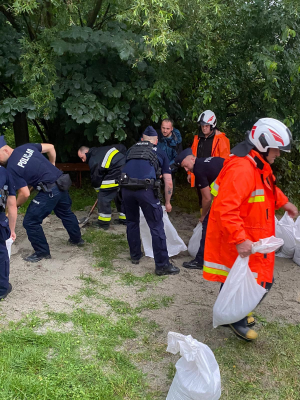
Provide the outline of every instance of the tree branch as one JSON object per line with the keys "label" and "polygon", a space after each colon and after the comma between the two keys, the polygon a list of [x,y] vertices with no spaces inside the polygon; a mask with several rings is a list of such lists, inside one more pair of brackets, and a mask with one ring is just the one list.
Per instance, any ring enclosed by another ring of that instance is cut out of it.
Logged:
{"label": "tree branch", "polygon": [[110,3],[109,3],[104,14],[101,22],[97,25],[97,29],[101,29],[101,28],[103,25],[106,19],[106,17],[110,8]]}
{"label": "tree branch", "polygon": [[84,26],[81,15],[80,9],[78,7],[78,12],[81,26],[82,28]]}
{"label": "tree branch", "polygon": [[28,22],[26,17],[25,16],[24,14],[23,17],[23,18],[26,24],[29,36],[32,42],[33,40],[34,42],[35,36],[35,34],[32,27]]}
{"label": "tree branch", "polygon": [[47,140],[41,128],[36,120],[32,120],[33,123],[36,127],[41,137],[43,142],[46,143],[47,143]]}
{"label": "tree branch", "polygon": [[4,5],[0,5],[0,10],[10,23],[16,30],[18,32],[20,32],[20,29],[13,15],[6,9]]}
{"label": "tree branch", "polygon": [[0,83],[0,84],[12,97],[17,98],[14,94],[6,85],[1,82]]}
{"label": "tree branch", "polygon": [[92,28],[95,22],[99,12],[102,6],[103,0],[97,0],[93,10],[90,13],[87,24],[88,27]]}
{"label": "tree branch", "polygon": [[229,102],[226,103],[226,107],[228,108],[232,105],[238,101],[238,97],[235,98],[227,101]]}

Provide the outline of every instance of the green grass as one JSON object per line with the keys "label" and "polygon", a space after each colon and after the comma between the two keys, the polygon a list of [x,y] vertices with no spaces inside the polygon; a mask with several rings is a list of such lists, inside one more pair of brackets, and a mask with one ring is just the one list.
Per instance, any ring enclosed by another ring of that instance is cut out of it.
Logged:
{"label": "green grass", "polygon": [[87,243],[93,243],[94,247],[94,251],[93,252],[98,261],[95,267],[99,269],[105,269],[106,271],[111,273],[114,270],[112,262],[115,259],[119,258],[120,253],[128,249],[128,245],[127,240],[124,234],[119,235],[111,233],[106,232],[102,230],[97,230],[89,229],[83,236]]}
{"label": "green grass", "polygon": [[195,212],[199,212],[200,208],[199,205],[199,201],[197,193],[197,191],[195,188],[191,188],[190,185],[184,183],[179,186],[179,185],[175,187],[174,200],[173,202],[172,200],[172,205],[179,207],[182,211],[190,214]]}
{"label": "green grass", "polygon": [[222,399],[273,400],[300,400],[300,381],[299,377],[300,363],[300,351],[299,347],[300,339],[300,325],[281,325],[277,323],[265,323],[259,331],[259,339],[254,343],[248,343],[237,340],[235,338],[227,340],[225,345],[215,351],[215,355],[220,367],[223,388]]}
{"label": "green grass", "polygon": [[74,330],[67,332],[48,331],[42,334],[34,330],[30,325],[28,320],[12,326],[8,329],[3,329],[0,334],[0,361],[1,365],[0,376],[0,398],[5,400],[20,399],[101,399],[105,400],[142,399],[154,399],[153,395],[149,392],[145,378],[140,370],[134,365],[126,351],[119,348],[125,340],[131,339],[137,336],[135,329],[140,324],[140,320],[136,318],[122,319],[114,323],[108,318],[82,310],[78,310],[69,315],[51,313],[49,317],[62,323],[68,320],[74,324]]}

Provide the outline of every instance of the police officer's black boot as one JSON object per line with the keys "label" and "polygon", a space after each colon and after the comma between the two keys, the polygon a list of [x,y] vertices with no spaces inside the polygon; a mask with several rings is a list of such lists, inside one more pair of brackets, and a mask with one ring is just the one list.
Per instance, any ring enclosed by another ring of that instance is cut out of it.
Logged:
{"label": "police officer's black boot", "polygon": [[75,242],[69,238],[68,241],[69,244],[78,246],[80,247],[84,246],[85,242],[82,238],[77,242]]}
{"label": "police officer's black boot", "polygon": [[232,330],[235,334],[237,336],[247,341],[251,341],[255,340],[258,336],[257,332],[251,329],[247,326],[247,321],[248,323],[247,317],[246,317],[241,320],[237,322],[228,325]]}
{"label": "police officer's black boot", "polygon": [[194,259],[188,262],[184,262],[182,266],[185,268],[190,269],[198,269],[202,270],[203,268],[203,264],[198,262],[196,259]]}
{"label": "police officer's black boot", "polygon": [[12,286],[10,283],[8,284],[9,286],[7,290],[4,294],[0,295],[0,300],[5,299],[7,296],[12,290]]}
{"label": "police officer's black boot", "polygon": [[31,255],[23,259],[28,262],[37,262],[42,260],[43,259],[51,259],[51,255],[49,254],[39,254],[39,256],[36,252]]}
{"label": "police officer's black boot", "polygon": [[155,270],[155,274],[158,275],[174,275],[179,273],[180,271],[180,269],[175,266],[171,263],[169,261],[169,263],[162,267],[160,267],[156,266]]}

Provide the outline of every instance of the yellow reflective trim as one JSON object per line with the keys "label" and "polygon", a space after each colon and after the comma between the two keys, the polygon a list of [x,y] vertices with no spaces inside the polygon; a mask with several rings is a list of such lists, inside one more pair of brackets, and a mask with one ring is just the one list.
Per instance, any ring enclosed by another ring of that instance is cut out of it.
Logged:
{"label": "yellow reflective trim", "polygon": [[112,158],[119,152],[118,150],[114,150],[109,156],[105,165],[104,168],[109,168]]}
{"label": "yellow reflective trim", "polygon": [[100,189],[106,188],[110,188],[119,186],[119,184],[115,183],[113,184],[105,184],[100,186]]}
{"label": "yellow reflective trim", "polygon": [[119,215],[119,219],[121,219],[126,220],[126,216],[123,216]]}
{"label": "yellow reflective trim", "polygon": [[215,181],[210,185],[211,190],[211,194],[216,197],[218,194],[219,185],[216,184]]}
{"label": "yellow reflective trim", "polygon": [[104,217],[98,216],[98,220],[103,221],[111,221],[111,217]]}
{"label": "yellow reflective trim", "polygon": [[221,270],[208,267],[204,265],[203,267],[203,271],[207,273],[213,274],[217,275],[228,276],[229,272]]}
{"label": "yellow reflective trim", "polygon": [[252,203],[263,202],[265,201],[265,196],[257,196],[249,198],[248,203]]}

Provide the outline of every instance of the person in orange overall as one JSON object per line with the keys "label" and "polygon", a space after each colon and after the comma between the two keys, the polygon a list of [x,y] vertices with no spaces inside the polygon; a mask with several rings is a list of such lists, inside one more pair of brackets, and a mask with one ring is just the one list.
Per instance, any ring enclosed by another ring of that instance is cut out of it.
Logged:
{"label": "person in orange overall", "polygon": [[[197,122],[199,129],[199,134],[194,136],[194,140],[191,148],[194,156],[198,158],[216,157],[220,157],[225,159],[229,157],[230,153],[230,144],[229,140],[224,133],[219,131],[216,127],[217,121],[215,113],[210,110],[206,110],[200,114]],[[187,179],[191,186],[191,187],[195,187],[195,176],[192,172],[188,172]],[[202,199],[200,190],[197,187],[197,191],[199,199],[199,204],[201,208],[202,205]]]}
{"label": "person in orange overall", "polygon": [[[211,192],[215,197],[211,209],[207,229],[204,258],[203,276],[206,280],[224,283],[238,255],[243,258],[249,256],[249,266],[258,283],[269,291],[272,286],[275,256],[274,252],[269,254],[251,253],[252,244],[260,239],[275,235],[275,210],[282,208],[293,218],[299,214],[297,209],[276,185],[271,166],[280,154],[280,150],[290,152],[292,137],[288,128],[280,121],[270,118],[262,118],[256,122],[251,131],[247,133],[246,140],[235,147],[230,158],[225,160],[223,169],[211,187]],[[254,317],[246,317],[241,320],[229,325],[236,335],[248,341],[255,340],[258,335],[251,327],[255,324]]]}

